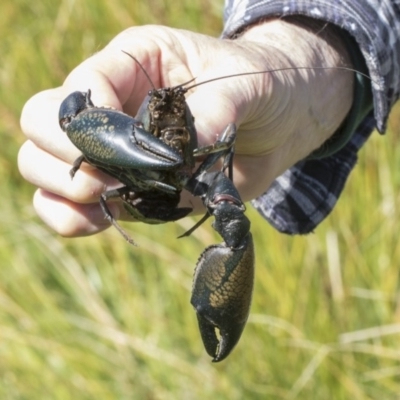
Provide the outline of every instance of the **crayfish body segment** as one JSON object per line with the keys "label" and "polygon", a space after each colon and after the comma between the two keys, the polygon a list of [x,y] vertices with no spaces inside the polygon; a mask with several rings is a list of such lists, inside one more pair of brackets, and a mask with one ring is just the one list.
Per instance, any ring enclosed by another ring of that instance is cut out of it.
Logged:
{"label": "crayfish body segment", "polygon": [[[83,153],[74,163],[70,173],[72,178],[85,161],[122,182],[120,188],[106,191],[100,196],[100,204],[106,217],[130,243],[134,242],[118,224],[108,208],[106,201],[112,198],[120,198],[129,213],[136,219],[146,223],[155,224],[178,220],[189,214],[192,208],[179,208],[180,193],[184,189],[201,198],[208,212],[191,230],[181,236],[188,236],[210,216],[215,216],[213,227],[225,241],[221,244],[209,246],[200,256],[195,272],[191,302],[196,310],[201,336],[207,352],[215,363],[227,357],[239,340],[246,323],[249,312],[253,287],[254,271],[254,251],[249,219],[244,215],[245,207],[232,181],[232,163],[236,129],[234,124],[229,124],[215,144],[199,148],[193,117],[186,103],[184,95],[188,90],[181,86],[171,88],[151,89],[134,118],[115,109],[95,106],[91,100],[91,92],[73,92],[62,102],[59,113],[60,126],[67,134],[70,140]],[[220,158],[223,166],[219,172],[208,172]],[[194,170],[195,162],[198,157],[204,158],[199,167]],[[221,336],[218,340],[216,328]]]}

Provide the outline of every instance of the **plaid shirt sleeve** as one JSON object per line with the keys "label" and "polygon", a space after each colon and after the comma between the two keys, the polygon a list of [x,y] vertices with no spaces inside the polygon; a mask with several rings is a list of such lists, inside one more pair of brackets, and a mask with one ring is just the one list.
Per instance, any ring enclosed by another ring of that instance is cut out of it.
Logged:
{"label": "plaid shirt sleeve", "polygon": [[344,147],[332,156],[317,160],[307,160],[301,161],[278,177],[263,195],[252,201],[253,205],[266,220],[279,231],[288,234],[303,234],[311,232],[333,209],[342,191],[347,179],[357,160],[357,153],[376,127],[383,134],[390,109],[399,97],[400,87],[400,6],[398,0],[230,0],[226,0],[223,37],[231,37],[246,26],[266,17],[279,17],[291,15],[302,15],[326,21],[341,27],[354,37],[363,55],[372,80],[374,108],[360,124],[350,140]]}

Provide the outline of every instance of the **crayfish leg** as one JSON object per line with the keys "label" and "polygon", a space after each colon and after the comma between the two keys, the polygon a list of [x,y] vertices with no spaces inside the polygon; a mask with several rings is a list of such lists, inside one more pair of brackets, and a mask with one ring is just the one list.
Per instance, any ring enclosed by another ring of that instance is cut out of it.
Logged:
{"label": "crayfish leg", "polygon": [[117,188],[116,190],[112,190],[104,192],[100,197],[100,198],[99,202],[106,219],[111,223],[124,238],[126,241],[132,245],[136,246],[136,244],[133,240],[123,229],[117,222],[108,207],[106,200],[110,198],[116,197],[120,197],[120,192]]}

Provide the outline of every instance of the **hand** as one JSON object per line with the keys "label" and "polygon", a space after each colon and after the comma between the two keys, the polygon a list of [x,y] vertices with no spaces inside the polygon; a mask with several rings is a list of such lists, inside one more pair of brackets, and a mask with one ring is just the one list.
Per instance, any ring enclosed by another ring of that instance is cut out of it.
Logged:
{"label": "hand", "polygon": [[[334,38],[318,36],[306,25],[278,20],[251,27],[237,40],[221,40],[186,31],[157,26],[148,26],[132,28],[120,34],[106,47],[73,70],[61,87],[39,93],[27,102],[22,112],[21,127],[28,139],[19,152],[19,168],[24,178],[40,188],[34,195],[34,206],[40,217],[57,232],[65,236],[78,236],[96,233],[108,227],[98,202],[99,195],[106,189],[121,186],[114,179],[84,163],[72,181],[69,174],[72,163],[80,154],[58,126],[58,109],[63,99],[73,91],[91,89],[93,104],[100,106],[112,106],[134,116],[151,86],[136,63],[120,50],[133,54],[144,67],[156,87],[174,86],[195,78],[198,83],[212,78],[246,72],[268,70],[285,67],[307,66],[311,67],[349,65],[342,44]],[[187,102],[194,116],[200,145],[213,143],[229,122],[234,121],[239,126],[234,163],[234,181],[244,201],[252,199],[263,193],[277,176],[318,147],[337,129],[350,108],[352,100],[352,74],[341,70],[291,70],[225,79],[201,85],[187,96]],[[194,206],[196,212],[202,211],[201,201],[187,193],[182,194],[182,206]],[[130,219],[120,202],[112,202],[109,209],[117,219]]]}

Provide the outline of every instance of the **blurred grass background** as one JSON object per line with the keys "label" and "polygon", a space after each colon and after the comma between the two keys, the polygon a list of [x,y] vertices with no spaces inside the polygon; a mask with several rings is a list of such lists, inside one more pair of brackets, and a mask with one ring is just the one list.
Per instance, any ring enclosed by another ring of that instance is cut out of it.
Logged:
{"label": "blurred grass background", "polygon": [[197,257],[205,246],[220,240],[206,223],[190,239],[174,240],[192,221],[154,227],[137,225],[128,229],[141,247],[132,249],[113,229],[92,238],[64,240],[48,230],[35,215],[31,205],[33,188],[20,177],[16,165],[17,152],[24,139],[19,127],[19,115],[25,101],[36,92],[59,85],[73,67],[105,45],[112,37],[129,26],[150,23],[164,24],[217,36],[221,29],[222,1],[204,0],[161,1],[157,0],[39,1],[2,1],[0,17],[0,188],[0,399],[203,399],[398,399],[400,391],[400,321],[399,272],[400,246],[398,242],[400,177],[399,110],[392,113],[387,136],[383,139],[376,134],[361,154],[358,168],[351,178],[337,208],[313,235],[293,238],[279,235],[249,208],[257,254],[256,283],[250,320],[238,346],[224,363],[213,365],[203,349],[194,312],[189,302],[192,276]]}

